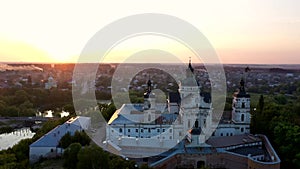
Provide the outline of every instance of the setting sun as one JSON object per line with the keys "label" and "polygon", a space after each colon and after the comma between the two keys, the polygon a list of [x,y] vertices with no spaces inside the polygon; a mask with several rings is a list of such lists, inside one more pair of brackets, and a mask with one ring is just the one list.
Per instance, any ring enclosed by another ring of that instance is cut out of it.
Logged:
{"label": "setting sun", "polygon": [[[69,1],[59,2],[59,6],[55,3],[51,1],[39,2],[29,0],[29,1],[17,3],[13,1],[3,3],[0,8],[0,17],[1,21],[0,36],[0,62],[76,62],[82,50],[86,44],[93,35],[107,25],[121,18],[132,15],[150,12],[165,14],[177,17],[193,25],[203,33],[214,47],[220,58],[225,63],[259,63],[263,64],[270,63],[278,63],[291,64],[300,63],[299,57],[300,31],[300,13],[298,9],[299,2],[291,0],[289,1],[272,3],[268,1],[251,1],[251,3],[238,1],[214,2],[202,2],[194,1],[187,3],[182,3],[170,1],[153,1],[147,3],[133,0],[131,6],[126,2],[106,2],[105,5],[98,3],[89,3]],[[116,51],[121,59],[128,51],[136,52],[137,46],[141,46],[140,41],[138,44],[132,43],[120,51]],[[161,44],[161,40],[151,41],[163,47],[169,44]],[[121,62],[118,58],[110,59],[106,60],[109,62]],[[185,53],[175,48],[169,49],[178,52]],[[146,42],[144,47],[149,46]]]}

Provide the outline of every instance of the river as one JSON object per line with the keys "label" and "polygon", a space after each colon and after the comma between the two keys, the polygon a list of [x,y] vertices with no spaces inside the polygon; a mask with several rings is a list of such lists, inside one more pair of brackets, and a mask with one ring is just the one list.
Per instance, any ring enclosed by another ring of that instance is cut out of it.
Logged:
{"label": "river", "polygon": [[34,133],[29,129],[31,128],[21,128],[23,129],[18,129],[10,133],[8,133],[0,134],[0,150],[8,149],[8,148],[13,146],[19,142],[20,140],[28,138],[32,138],[33,137],[35,133]]}

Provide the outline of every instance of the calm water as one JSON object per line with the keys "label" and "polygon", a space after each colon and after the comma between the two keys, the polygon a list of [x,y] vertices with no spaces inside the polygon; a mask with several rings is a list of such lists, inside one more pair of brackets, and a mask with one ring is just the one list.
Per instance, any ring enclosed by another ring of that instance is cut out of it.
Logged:
{"label": "calm water", "polygon": [[10,133],[1,134],[0,137],[0,150],[3,150],[13,146],[13,145],[17,144],[20,140],[28,138],[32,138],[33,137],[35,133],[31,132],[32,131],[28,128],[23,128],[14,131]]}

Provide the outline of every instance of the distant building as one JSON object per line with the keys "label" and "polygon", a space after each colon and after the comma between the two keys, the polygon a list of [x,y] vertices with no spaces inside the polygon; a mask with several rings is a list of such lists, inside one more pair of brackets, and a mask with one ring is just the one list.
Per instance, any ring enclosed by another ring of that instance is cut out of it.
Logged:
{"label": "distant building", "polygon": [[45,83],[45,89],[57,88],[57,83],[55,79],[51,76],[47,79],[49,80]]}
{"label": "distant building", "polygon": [[59,156],[63,153],[63,149],[58,146],[60,140],[65,134],[69,132],[72,136],[77,131],[81,131],[86,130],[90,128],[91,120],[89,117],[77,116],[79,117],[72,118],[63,124],[58,126],[46,134],[36,141],[30,145],[29,149],[29,157],[30,163],[32,163],[36,162],[41,158],[47,158]]}
{"label": "distant building", "polygon": [[[267,138],[262,135],[250,135],[250,123],[251,119],[250,108],[250,96],[245,89],[245,82],[241,78],[239,91],[234,94],[232,105],[232,111],[228,118],[222,118],[218,126],[212,126],[212,107],[210,94],[200,92],[200,87],[194,76],[194,70],[190,62],[186,72],[186,78],[180,83],[178,93],[170,93],[166,104],[156,104],[155,94],[152,92],[152,84],[150,79],[147,84],[148,88],[144,96],[144,104],[125,104],[119,109],[114,114],[109,121],[106,130],[106,148],[110,151],[125,156],[145,159],[149,166],[156,168],[199,168],[202,166],[208,166],[212,168],[247,169],[261,168],[280,169],[280,160]],[[205,134],[212,127],[216,128],[211,137]]]}

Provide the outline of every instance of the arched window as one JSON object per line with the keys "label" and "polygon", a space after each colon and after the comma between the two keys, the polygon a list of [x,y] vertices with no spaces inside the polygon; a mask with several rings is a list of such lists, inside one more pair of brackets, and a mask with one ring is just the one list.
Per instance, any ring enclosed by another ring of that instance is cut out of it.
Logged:
{"label": "arched window", "polygon": [[195,128],[197,128],[199,127],[199,123],[197,119],[195,122],[195,126],[194,124]]}
{"label": "arched window", "polygon": [[245,118],[243,113],[241,116],[241,119],[242,123],[245,119],[243,118]]}
{"label": "arched window", "polygon": [[121,133],[122,132],[122,128],[119,128],[119,132]]}
{"label": "arched window", "polygon": [[242,102],[242,108],[245,108],[245,104],[246,103]]}
{"label": "arched window", "polygon": [[243,133],[244,132],[244,128],[241,128],[241,132]]}

